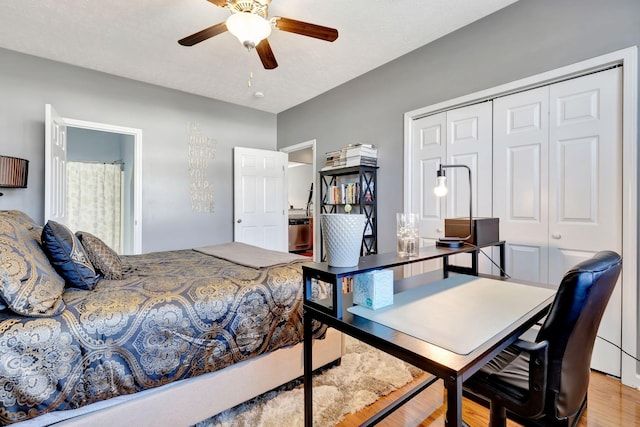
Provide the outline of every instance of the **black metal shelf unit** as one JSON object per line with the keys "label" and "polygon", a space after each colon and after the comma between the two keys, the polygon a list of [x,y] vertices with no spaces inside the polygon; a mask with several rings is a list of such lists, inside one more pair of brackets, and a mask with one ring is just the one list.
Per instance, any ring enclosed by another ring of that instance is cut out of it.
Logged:
{"label": "black metal shelf unit", "polygon": [[[377,197],[377,166],[353,166],[320,171],[320,190],[321,214],[330,213],[344,213],[344,206],[349,203],[352,207],[351,213],[358,214],[364,214],[366,218],[365,228],[361,250],[361,256],[374,254],[378,253],[377,236]],[[326,256],[322,242],[321,234],[321,260],[326,261]]]}

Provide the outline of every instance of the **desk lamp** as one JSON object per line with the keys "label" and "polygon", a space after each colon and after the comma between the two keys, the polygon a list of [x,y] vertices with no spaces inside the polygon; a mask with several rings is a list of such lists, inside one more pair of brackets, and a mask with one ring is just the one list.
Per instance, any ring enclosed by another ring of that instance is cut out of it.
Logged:
{"label": "desk lamp", "polygon": [[439,170],[437,171],[436,186],[434,189],[434,194],[438,197],[442,197],[446,195],[448,191],[446,184],[446,175],[444,169],[447,168],[466,168],[468,172],[469,182],[469,235],[465,237],[443,237],[436,241],[436,246],[454,248],[459,248],[463,246],[466,240],[470,239],[472,235],[472,184],[471,171],[469,167],[465,165],[446,165],[440,164]]}

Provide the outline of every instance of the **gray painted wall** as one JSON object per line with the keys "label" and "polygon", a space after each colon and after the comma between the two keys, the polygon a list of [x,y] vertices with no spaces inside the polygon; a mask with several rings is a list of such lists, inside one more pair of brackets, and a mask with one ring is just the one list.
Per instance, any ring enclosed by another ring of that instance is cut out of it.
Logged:
{"label": "gray painted wall", "polygon": [[133,139],[131,136],[116,133],[99,131],[87,129],[67,127],[67,160],[74,161],[102,161],[107,162],[122,161],[121,146],[123,138],[127,137]]}
{"label": "gray painted wall", "polygon": [[[232,147],[237,146],[272,150],[276,148],[276,115],[80,68],[0,49],[0,136],[0,154],[30,159],[28,189],[3,189],[4,196],[0,198],[0,209],[21,209],[38,221],[43,222],[44,193],[44,105],[49,103],[64,117],[81,120],[143,129],[142,196],[143,203],[142,238],[143,252],[185,248],[232,241],[233,236],[232,171]],[[188,122],[198,122],[201,134],[217,140],[216,158],[208,160],[207,179],[213,184],[215,207],[214,213],[193,213],[190,202],[190,176],[188,168]]]}
{"label": "gray painted wall", "polygon": [[379,197],[379,251],[384,252],[395,251],[395,213],[403,210],[403,114],[409,111],[489,88],[631,46],[640,44],[640,0],[520,0],[510,6],[328,92],[278,115],[278,147],[284,147],[316,138],[319,169],[324,165],[324,153],[352,142],[366,142],[376,144],[379,149],[378,193]]}

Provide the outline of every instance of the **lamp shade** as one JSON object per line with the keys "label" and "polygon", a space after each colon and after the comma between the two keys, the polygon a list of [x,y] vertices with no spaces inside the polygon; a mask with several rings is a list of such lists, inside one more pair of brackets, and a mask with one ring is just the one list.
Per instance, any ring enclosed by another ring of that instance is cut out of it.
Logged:
{"label": "lamp shade", "polygon": [[6,156],[0,156],[0,188],[27,188],[28,166],[29,160]]}
{"label": "lamp shade", "polygon": [[248,12],[240,12],[232,14],[227,20],[226,24],[228,31],[232,33],[246,48],[253,48],[263,40],[269,36],[271,32],[271,24],[264,18],[256,14]]}

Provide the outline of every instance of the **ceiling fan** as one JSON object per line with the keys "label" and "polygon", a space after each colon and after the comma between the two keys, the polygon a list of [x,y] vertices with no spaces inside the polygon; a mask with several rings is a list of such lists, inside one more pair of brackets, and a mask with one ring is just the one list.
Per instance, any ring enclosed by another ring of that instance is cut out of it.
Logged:
{"label": "ceiling fan", "polygon": [[339,33],[336,29],[282,17],[273,17],[268,19],[268,6],[272,0],[207,0],[215,5],[229,10],[232,14],[226,21],[212,26],[179,40],[179,44],[185,46],[192,46],[224,32],[228,30],[249,50],[255,48],[265,69],[275,69],[278,65],[267,39],[271,32],[272,28],[332,42],[337,39]]}

